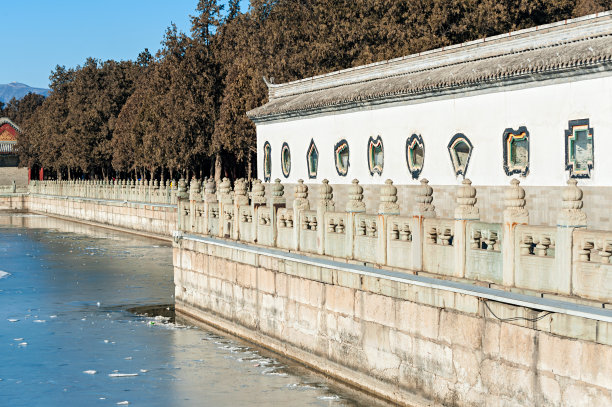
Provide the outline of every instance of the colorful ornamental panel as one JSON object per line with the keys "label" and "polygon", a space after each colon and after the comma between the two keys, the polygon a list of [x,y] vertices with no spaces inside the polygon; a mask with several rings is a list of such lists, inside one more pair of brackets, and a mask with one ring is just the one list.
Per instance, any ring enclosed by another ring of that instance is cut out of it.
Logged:
{"label": "colorful ornamental panel", "polygon": [[315,143],[313,139],[311,139],[311,142],[307,151],[307,155],[306,156],[308,175],[310,179],[314,179],[317,175],[318,163],[318,150]]}
{"label": "colorful ornamental panel", "polygon": [[570,170],[570,177],[575,178],[590,178],[590,173],[594,165],[594,156],[593,129],[589,127],[589,119],[582,119],[569,121],[569,129],[565,131],[565,154],[566,170]]}
{"label": "colorful ornamental panel", "polygon": [[406,158],[408,169],[413,179],[418,179],[421,172],[423,168],[424,162],[424,152],[425,154],[424,142],[421,135],[413,134],[406,140]]}
{"label": "colorful ornamental panel", "polygon": [[289,177],[289,176],[291,169],[291,157],[290,150],[288,145],[285,141],[282,146],[281,153],[281,166],[282,172],[285,178]]}
{"label": "colorful ornamental panel", "polygon": [[465,178],[473,149],[473,145],[465,135],[460,132],[452,137],[448,145],[448,149],[455,174],[457,176],[461,175]]}
{"label": "colorful ornamental panel", "polygon": [[381,176],[383,170],[384,164],[384,152],[383,143],[381,137],[377,136],[376,140],[370,137],[368,143],[368,163],[370,174],[373,175],[376,173]]}
{"label": "colorful ornamental panel", "polygon": [[348,143],[345,139],[341,139],[334,147],[334,154],[335,164],[338,175],[342,176],[346,176],[348,172],[350,164],[349,155],[349,147]]}
{"label": "colorful ornamental panel", "polygon": [[264,153],[263,166],[264,164],[263,172],[264,182],[269,182],[271,178],[271,147],[270,142],[266,141],[263,148],[264,149]]}
{"label": "colorful ornamental panel", "polygon": [[503,136],[503,164],[506,175],[520,174],[522,176],[526,176],[529,172],[529,133],[525,126],[522,126],[517,130],[509,128],[504,131]]}

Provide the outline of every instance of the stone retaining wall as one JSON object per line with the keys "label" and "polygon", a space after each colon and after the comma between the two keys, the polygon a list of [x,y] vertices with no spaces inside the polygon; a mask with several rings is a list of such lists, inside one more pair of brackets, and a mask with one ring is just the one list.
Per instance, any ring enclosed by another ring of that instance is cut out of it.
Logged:
{"label": "stone retaining wall", "polygon": [[6,194],[0,197],[0,208],[18,210],[25,210],[37,213],[42,213],[110,226],[143,233],[169,238],[176,229],[177,210],[175,206],[157,204],[76,198],[34,194]]}
{"label": "stone retaining wall", "polygon": [[488,309],[477,297],[290,261],[277,259],[272,256],[217,246],[184,238],[178,240],[174,250],[177,313],[214,325],[297,359],[326,373],[401,404],[417,406],[434,405],[432,401],[448,406],[612,406],[612,323],[557,314],[548,315],[536,322],[525,321],[501,322],[490,311],[503,318],[543,316],[533,310],[492,301],[487,301]]}

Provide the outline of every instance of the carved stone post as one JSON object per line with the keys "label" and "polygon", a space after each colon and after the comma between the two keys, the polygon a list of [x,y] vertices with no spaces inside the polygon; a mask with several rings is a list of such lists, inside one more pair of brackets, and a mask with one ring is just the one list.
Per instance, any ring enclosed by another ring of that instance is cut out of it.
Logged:
{"label": "carved stone post", "polygon": [[556,274],[555,279],[558,283],[558,288],[561,293],[567,294],[571,294],[572,269],[573,257],[573,233],[575,229],[587,227],[587,219],[586,215],[582,209],[583,205],[582,199],[583,195],[582,191],[577,185],[576,179],[569,179],[562,195],[562,208],[557,219],[557,240],[555,243],[555,252]]}
{"label": "carved stone post", "polygon": [[210,216],[210,208],[211,204],[217,203],[216,188],[215,182],[213,177],[211,177],[205,182],[204,201],[204,212],[203,216],[204,218],[202,232],[205,234],[210,234],[209,218]]}
{"label": "carved stone post", "polygon": [[201,194],[201,186],[199,181],[195,178],[191,180],[189,194],[190,220],[189,231],[198,231],[199,221],[199,215],[197,210],[200,202],[202,201]]}
{"label": "carved stone post", "polygon": [[233,199],[230,181],[226,176],[219,185],[218,191],[219,209],[219,237],[232,237],[232,230],[233,206]]}
{"label": "carved stone post", "polygon": [[292,247],[294,250],[298,250],[299,246],[300,236],[299,234],[301,229],[299,221],[301,217],[302,212],[310,209],[310,204],[308,198],[308,186],[304,184],[302,179],[298,179],[298,184],[295,188],[294,196],[293,209],[293,218],[294,222],[293,233],[293,239],[294,239]]}
{"label": "carved stone post", "polygon": [[521,225],[528,224],[529,220],[529,214],[525,207],[525,192],[517,179],[511,179],[511,187],[506,189],[504,193],[505,203],[506,208],[503,214],[503,236],[502,240],[503,270],[503,274],[502,281],[505,286],[514,286],[515,264],[515,260],[516,254],[519,248],[515,246],[516,225]]}
{"label": "carved stone post", "polygon": [[271,191],[271,195],[269,198],[268,208],[270,212],[270,222],[272,226],[272,241],[274,246],[276,246],[277,238],[277,208],[286,208],[286,199],[284,196],[284,187],[281,183],[278,177],[270,187]]}
{"label": "carved stone post", "polygon": [[188,197],[185,180],[181,178],[179,181],[178,186],[177,200],[178,218],[177,220],[178,224],[178,229],[181,231],[190,231],[187,229],[189,226],[188,221],[189,209],[189,205],[186,201]]}
{"label": "carved stone post", "polygon": [[240,239],[240,225],[239,221],[240,217],[240,206],[249,206],[249,201],[247,193],[247,189],[246,180],[242,178],[235,181],[234,196],[234,212],[233,233],[233,237],[236,241]]}
{"label": "carved stone post", "polygon": [[360,186],[358,179],[353,179],[352,184],[349,188],[349,200],[346,206],[346,211],[348,212],[346,229],[345,229],[347,237],[346,242],[346,258],[352,258],[354,253],[355,218],[356,213],[366,213],[366,206],[363,200],[363,187]]}
{"label": "carved stone post", "polygon": [[[316,208],[318,225],[320,225],[317,229],[317,254],[324,254],[325,248],[325,225],[324,218],[326,212],[335,210],[335,204],[333,200],[333,188],[329,184],[329,180],[324,179],[320,188],[320,196]],[[300,225],[302,221],[300,217]]]}
{"label": "carved stone post", "polygon": [[421,271],[423,266],[424,234],[424,229],[423,220],[426,218],[436,218],[435,206],[432,204],[433,200],[433,188],[429,184],[428,179],[421,179],[421,185],[418,189],[415,198],[416,204],[413,208],[412,229],[412,254],[411,263],[409,266],[411,270]]}
{"label": "carved stone post", "polygon": [[480,218],[478,209],[475,205],[477,201],[476,194],[476,190],[469,179],[463,179],[462,186],[458,189],[456,200],[458,205],[455,210],[454,233],[454,237],[453,242],[455,254],[455,277],[464,277],[466,265],[466,236],[467,222],[481,219]]}
{"label": "carved stone post", "polygon": [[397,189],[393,184],[393,180],[387,179],[384,186],[381,188],[380,195],[380,201],[378,209],[379,229],[379,233],[377,253],[377,262],[380,264],[386,264],[387,253],[387,231],[388,217],[392,215],[399,215],[400,213],[397,195]]}
{"label": "carved stone post", "polygon": [[251,198],[252,214],[253,218],[251,224],[253,229],[252,231],[253,241],[257,241],[258,229],[258,218],[259,220],[258,213],[261,207],[265,208],[266,202],[265,192],[265,188],[261,180],[255,179],[253,182],[251,194]]}

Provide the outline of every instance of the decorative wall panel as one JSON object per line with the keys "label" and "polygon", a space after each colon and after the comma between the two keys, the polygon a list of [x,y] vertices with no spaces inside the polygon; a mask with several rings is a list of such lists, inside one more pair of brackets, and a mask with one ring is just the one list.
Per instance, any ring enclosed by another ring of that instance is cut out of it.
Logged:
{"label": "decorative wall panel", "polygon": [[469,139],[462,133],[458,133],[452,137],[448,145],[448,149],[455,174],[457,176],[461,175],[465,178],[473,149],[473,146]]}
{"label": "decorative wall panel", "polygon": [[281,166],[282,172],[285,178],[289,176],[291,169],[291,155],[290,150],[288,144],[284,142],[281,149]]}
{"label": "decorative wall panel", "polygon": [[575,178],[589,178],[594,165],[594,156],[593,129],[589,127],[589,119],[583,119],[579,120],[573,120],[569,121],[569,128],[565,132],[565,158],[566,168],[570,173],[570,177]]}
{"label": "decorative wall panel", "polygon": [[529,133],[525,126],[521,126],[516,130],[509,128],[506,129],[503,134],[503,165],[506,175],[520,174],[522,176],[526,176],[529,172],[529,157],[530,153],[529,146]]}
{"label": "decorative wall panel", "polygon": [[264,150],[264,160],[263,158],[264,167],[263,172],[264,170],[264,182],[269,182],[271,178],[271,147],[270,142],[266,141],[263,148]]}
{"label": "decorative wall panel", "polygon": [[381,175],[383,170],[384,164],[384,149],[382,140],[379,135],[375,140],[371,136],[368,141],[368,165],[371,176],[372,175],[376,174]]}
{"label": "decorative wall panel", "polygon": [[406,158],[408,169],[413,179],[418,179],[421,172],[423,168],[424,162],[424,157],[425,151],[424,142],[421,135],[413,134],[406,140]]}
{"label": "decorative wall panel", "polygon": [[347,175],[350,164],[349,147],[348,143],[345,139],[341,139],[334,147],[334,154],[335,164],[337,172],[340,176],[345,176]]}
{"label": "decorative wall panel", "polygon": [[317,174],[318,164],[318,159],[319,157],[318,150],[312,138],[306,154],[307,168],[309,178],[312,179],[316,178]]}

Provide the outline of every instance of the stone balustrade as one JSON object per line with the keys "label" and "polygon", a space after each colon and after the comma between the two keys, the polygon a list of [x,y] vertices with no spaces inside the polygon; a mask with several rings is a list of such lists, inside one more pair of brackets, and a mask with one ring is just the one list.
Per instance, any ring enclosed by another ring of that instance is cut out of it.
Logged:
{"label": "stone balustrade", "polygon": [[[185,219],[180,225],[195,225],[181,231],[227,238],[294,251],[317,254],[414,273],[424,273],[520,290],[577,297],[606,302],[612,298],[612,286],[607,283],[612,275],[612,232],[597,232],[586,229],[586,218],[582,210],[581,192],[574,180],[570,180],[560,199],[564,202],[555,226],[530,226],[524,191],[517,180],[512,180],[505,195],[504,223],[488,223],[480,219],[477,203],[477,188],[467,179],[457,188],[455,218],[437,218],[433,201],[434,189],[424,179],[416,197],[412,214],[400,214],[397,202],[397,190],[389,179],[382,189],[378,207],[369,212],[363,203],[363,190],[355,179],[349,193],[349,200],[345,210],[338,211],[333,201],[333,187],[325,181],[321,184],[318,202],[310,201],[308,187],[301,180],[295,188],[293,207],[286,207],[284,186],[277,180],[269,185],[268,196],[262,183],[256,179],[249,191],[245,180],[236,181],[232,192],[230,181],[224,180],[218,188],[217,202],[196,202],[196,210],[185,211],[198,196],[179,197],[179,213],[194,218],[207,219],[207,223]],[[214,196],[214,181],[207,180],[208,196]]]}
{"label": "stone balustrade", "polygon": [[[471,280],[486,284],[533,292],[572,296],[608,303],[612,296],[612,232],[586,229],[587,220],[583,211],[582,193],[575,180],[570,180],[559,198],[562,202],[556,226],[530,225],[524,191],[517,180],[512,180],[505,193],[504,223],[488,223],[480,219],[476,187],[467,179],[457,188],[454,218],[437,218],[433,200],[435,191],[425,179],[415,196],[412,213],[400,214],[396,188],[390,179],[383,185],[376,208],[366,208],[362,188],[356,179],[350,187],[346,208],[336,208],[333,198],[333,187],[324,179],[317,200],[309,199],[309,187],[300,181],[292,192],[288,192],[278,179],[269,184],[268,191],[258,179],[250,185],[243,178],[233,183],[225,178],[218,186],[212,178],[202,181],[193,180],[189,183],[182,180],[174,183],[153,181],[33,181],[29,187],[29,193],[109,200],[168,204],[178,204],[177,228],[182,232],[230,239],[288,250],[315,254],[414,273],[427,273],[447,278]],[[293,207],[287,207],[285,193],[294,193]]]}
{"label": "stone balustrade", "polygon": [[121,180],[108,181],[90,180],[92,181],[76,180],[77,181],[31,181],[28,189],[28,193],[48,195],[76,197],[92,199],[109,200],[113,200],[160,204],[177,204],[178,183],[169,181],[151,181],[147,180],[143,181]]}

